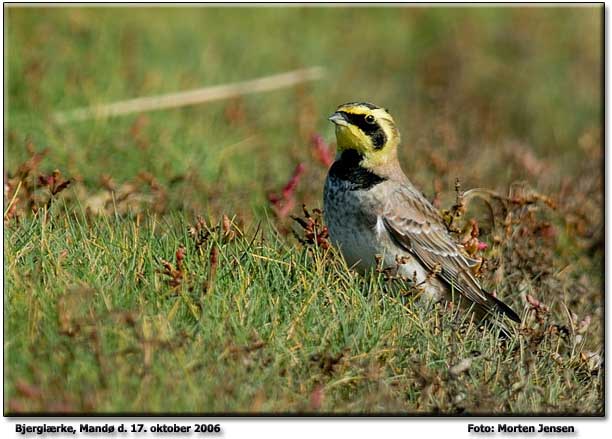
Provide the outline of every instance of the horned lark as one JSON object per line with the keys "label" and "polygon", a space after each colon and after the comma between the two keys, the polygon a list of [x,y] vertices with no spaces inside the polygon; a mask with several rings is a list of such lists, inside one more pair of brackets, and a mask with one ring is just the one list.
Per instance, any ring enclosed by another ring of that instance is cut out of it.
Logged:
{"label": "horned lark", "polygon": [[329,119],[335,124],[338,153],[327,177],[324,190],[324,214],[332,242],[339,248],[348,264],[363,272],[376,265],[378,259],[383,265],[416,282],[427,297],[436,300],[460,298],[463,304],[473,305],[477,315],[482,318],[492,312],[504,314],[515,321],[521,322],[516,313],[501,301],[483,290],[471,270],[480,262],[469,257],[449,233],[439,213],[409,180],[401,169],[397,156],[400,135],[391,115],[384,109],[368,103],[349,103],[340,106]]}

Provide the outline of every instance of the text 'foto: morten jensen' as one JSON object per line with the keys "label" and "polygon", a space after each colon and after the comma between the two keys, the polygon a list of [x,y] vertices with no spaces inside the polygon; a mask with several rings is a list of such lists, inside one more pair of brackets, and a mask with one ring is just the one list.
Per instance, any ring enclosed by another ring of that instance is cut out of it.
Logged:
{"label": "text 'foto: morten jensen'", "polygon": [[517,424],[518,425],[498,424],[496,428],[494,425],[486,425],[482,424],[478,425],[472,424],[468,424],[468,432],[475,433],[492,433],[496,432],[501,433],[575,433],[575,428],[571,425],[550,425],[538,424],[538,426]]}

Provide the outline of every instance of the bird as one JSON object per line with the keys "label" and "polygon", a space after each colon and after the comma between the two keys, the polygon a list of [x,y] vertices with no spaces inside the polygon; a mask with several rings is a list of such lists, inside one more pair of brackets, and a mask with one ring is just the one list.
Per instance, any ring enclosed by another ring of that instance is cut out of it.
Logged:
{"label": "bird", "polygon": [[412,183],[401,168],[397,154],[401,134],[388,110],[366,102],[351,102],[339,106],[329,119],[335,126],[337,152],[335,160],[329,169],[324,186],[323,203],[324,220],[328,228],[330,242],[339,250],[349,266],[362,273],[380,266],[396,272],[400,277],[416,283],[426,299],[437,302],[459,300],[464,308],[468,307],[482,320],[491,320],[493,316],[504,315],[516,322],[522,321],[516,312],[499,299],[484,290],[473,272],[481,261],[470,257],[450,233],[440,213]]}

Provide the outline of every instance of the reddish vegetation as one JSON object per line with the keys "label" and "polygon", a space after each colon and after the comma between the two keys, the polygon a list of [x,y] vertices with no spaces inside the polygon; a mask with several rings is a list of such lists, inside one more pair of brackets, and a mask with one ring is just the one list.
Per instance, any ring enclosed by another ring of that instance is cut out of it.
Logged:
{"label": "reddish vegetation", "polygon": [[462,243],[465,249],[470,256],[475,256],[479,252],[488,248],[488,244],[481,242],[478,238],[480,233],[478,224],[476,220],[472,219],[470,221],[470,227],[471,227],[469,235],[462,241]]}
{"label": "reddish vegetation", "polygon": [[71,180],[63,177],[60,171],[56,169],[50,174],[44,174],[39,169],[41,163],[48,152],[47,148],[38,153],[34,149],[33,144],[29,143],[25,146],[30,157],[21,164],[13,175],[6,173],[4,177],[4,192],[6,207],[3,220],[7,222],[14,218],[18,218],[32,212],[37,212],[39,208],[45,206],[49,208],[55,198],[71,184]]}
{"label": "reddish vegetation", "polygon": [[327,169],[333,164],[334,160],[334,155],[332,150],[328,144],[324,141],[323,137],[319,134],[313,134],[311,137],[311,141],[313,149],[314,158]]}
{"label": "reddish vegetation", "polygon": [[291,217],[303,228],[303,236],[296,235],[300,242],[306,245],[315,245],[324,249],[328,249],[330,246],[328,228],[322,224],[322,211],[318,209],[313,209],[312,214],[307,210],[305,205],[302,206],[304,218],[293,216]]}
{"label": "reddish vegetation", "polygon": [[529,294],[526,294],[525,298],[530,307],[530,309],[534,314],[538,323],[542,324],[545,320],[545,316],[549,313],[549,307],[542,303],[537,299]]}
{"label": "reddish vegetation", "polygon": [[309,408],[314,411],[320,410],[325,399],[324,388],[321,384],[317,384],[312,391],[310,397]]}
{"label": "reddish vegetation", "polygon": [[185,255],[185,248],[181,245],[177,250],[175,254],[175,265],[165,260],[160,260],[163,267],[162,273],[167,277],[167,283],[173,288],[178,288],[182,283],[185,277],[185,272],[183,267],[183,263]]}
{"label": "reddish vegetation", "polygon": [[47,187],[51,194],[51,195],[55,195],[68,187],[71,182],[70,180],[66,180],[61,176],[61,172],[57,169],[50,175],[40,175],[38,178],[38,182],[40,187]]}
{"label": "reddish vegetation", "polygon": [[268,194],[268,198],[277,217],[282,219],[286,217],[295,205],[295,191],[305,170],[305,166],[303,163],[299,163],[296,167],[291,178],[290,179],[283,188],[280,194],[274,193],[272,192]]}

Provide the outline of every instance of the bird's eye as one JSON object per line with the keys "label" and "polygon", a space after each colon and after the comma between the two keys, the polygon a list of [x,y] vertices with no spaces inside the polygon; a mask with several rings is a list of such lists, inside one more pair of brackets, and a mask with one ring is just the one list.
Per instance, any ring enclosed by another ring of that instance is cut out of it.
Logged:
{"label": "bird's eye", "polygon": [[375,122],[375,117],[372,115],[370,114],[365,117],[365,121],[370,124],[374,124]]}

